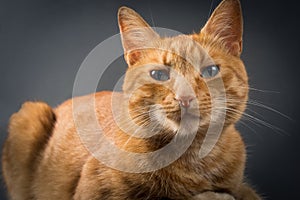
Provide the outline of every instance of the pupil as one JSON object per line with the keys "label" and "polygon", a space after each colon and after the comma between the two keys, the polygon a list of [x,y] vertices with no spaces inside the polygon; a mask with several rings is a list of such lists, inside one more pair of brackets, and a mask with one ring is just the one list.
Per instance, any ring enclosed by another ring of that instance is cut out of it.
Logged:
{"label": "pupil", "polygon": [[212,76],[213,72],[213,67],[209,68],[208,69],[209,75]]}
{"label": "pupil", "polygon": [[164,74],[160,71],[158,71],[158,79],[161,80],[163,75]]}

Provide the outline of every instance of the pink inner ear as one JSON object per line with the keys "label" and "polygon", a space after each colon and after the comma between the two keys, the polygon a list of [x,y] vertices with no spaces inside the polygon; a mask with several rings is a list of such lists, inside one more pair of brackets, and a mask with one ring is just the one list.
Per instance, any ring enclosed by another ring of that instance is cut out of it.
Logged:
{"label": "pink inner ear", "polygon": [[135,64],[141,57],[141,52],[135,51],[133,52],[129,52],[131,53],[126,54],[126,61],[129,66],[131,66]]}
{"label": "pink inner ear", "polygon": [[208,21],[204,27],[201,31],[204,35],[207,35],[224,44],[229,53],[235,56],[239,56],[242,50],[242,38],[243,26],[242,13],[240,4],[238,0],[223,0],[219,6],[215,10]]}
{"label": "pink inner ear", "polygon": [[[133,10],[129,8],[125,7],[121,7],[118,14],[119,26],[120,29],[122,42],[125,53],[127,52],[133,51],[137,49],[143,49],[149,46],[153,40],[159,37],[157,33],[148,25],[140,15]],[[133,58],[137,58],[139,56],[133,55]]]}

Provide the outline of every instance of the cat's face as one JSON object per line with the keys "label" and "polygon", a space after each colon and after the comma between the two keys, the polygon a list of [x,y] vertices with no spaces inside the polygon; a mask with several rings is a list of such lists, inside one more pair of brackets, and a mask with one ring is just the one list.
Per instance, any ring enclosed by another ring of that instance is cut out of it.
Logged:
{"label": "cat's face", "polygon": [[139,15],[129,8],[121,8],[119,12],[119,22],[122,35],[122,40],[125,51],[125,58],[129,66],[123,86],[124,93],[128,96],[129,111],[133,120],[138,124],[144,126],[159,126],[173,131],[177,131],[183,118],[205,128],[211,123],[219,123],[225,115],[225,126],[236,122],[244,111],[248,93],[247,75],[243,63],[239,57],[242,49],[242,23],[240,6],[238,0],[224,0],[217,9],[199,34],[177,36],[169,38],[160,38]]}

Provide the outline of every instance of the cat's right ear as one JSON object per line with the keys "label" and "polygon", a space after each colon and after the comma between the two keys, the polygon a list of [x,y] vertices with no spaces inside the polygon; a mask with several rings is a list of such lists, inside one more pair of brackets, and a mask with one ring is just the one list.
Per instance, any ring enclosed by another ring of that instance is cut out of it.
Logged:
{"label": "cat's right ear", "polygon": [[133,10],[124,6],[119,9],[118,14],[118,20],[121,36],[122,44],[124,49],[124,53],[125,59],[129,66],[133,65],[143,56],[140,50],[146,49],[153,48],[152,42],[159,38],[159,35],[146,23],[142,17]]}
{"label": "cat's right ear", "polygon": [[242,15],[241,5],[239,0],[223,0],[215,10],[202,30],[200,34],[205,35],[203,36],[208,36],[220,42],[225,46],[229,53],[235,56],[240,56],[242,49],[243,22]]}

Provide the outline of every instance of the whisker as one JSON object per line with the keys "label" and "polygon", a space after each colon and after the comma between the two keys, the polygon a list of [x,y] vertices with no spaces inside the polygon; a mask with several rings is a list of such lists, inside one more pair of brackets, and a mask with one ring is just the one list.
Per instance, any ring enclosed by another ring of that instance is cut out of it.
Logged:
{"label": "whisker", "polygon": [[246,87],[240,86],[235,86],[233,87],[229,87],[228,89],[236,88],[240,88],[249,89],[251,91],[259,92],[268,93],[275,93],[279,94],[280,93],[279,91],[271,90],[260,89],[249,86],[244,86]]}
{"label": "whisker", "polygon": [[246,119],[248,119],[253,122],[257,122],[254,124],[258,123],[272,129],[273,130],[277,132],[287,134],[284,130],[269,123],[263,120],[253,116],[245,112],[242,112],[238,110],[234,109],[227,108],[225,109],[229,112],[231,112],[242,115],[243,116],[248,118]]}
{"label": "whisker", "polygon": [[250,87],[248,87],[249,90],[254,91],[268,93],[275,93],[279,94],[280,92],[279,91],[267,90],[258,89]]}
{"label": "whisker", "polygon": [[141,126],[134,131],[127,140],[122,146],[123,149],[126,147],[129,142],[138,132],[138,131],[142,129],[148,121],[148,119],[144,120],[144,121]]}
{"label": "whisker", "polygon": [[[287,115],[281,112],[276,109],[269,106],[265,105],[261,102],[254,100],[250,99],[247,101],[242,101],[234,99],[226,98],[227,103],[246,103],[247,105],[251,105],[255,106],[260,107],[273,112],[280,115],[281,116],[289,120],[293,121],[293,119]],[[256,114],[258,114],[257,112]]]}
{"label": "whisker", "polygon": [[248,104],[253,105],[264,108],[268,110],[272,111],[282,116],[283,117],[284,117],[292,121],[292,118],[291,118],[285,114],[284,114],[281,112],[271,107],[265,105],[257,101],[251,100],[250,101],[249,99]]}

